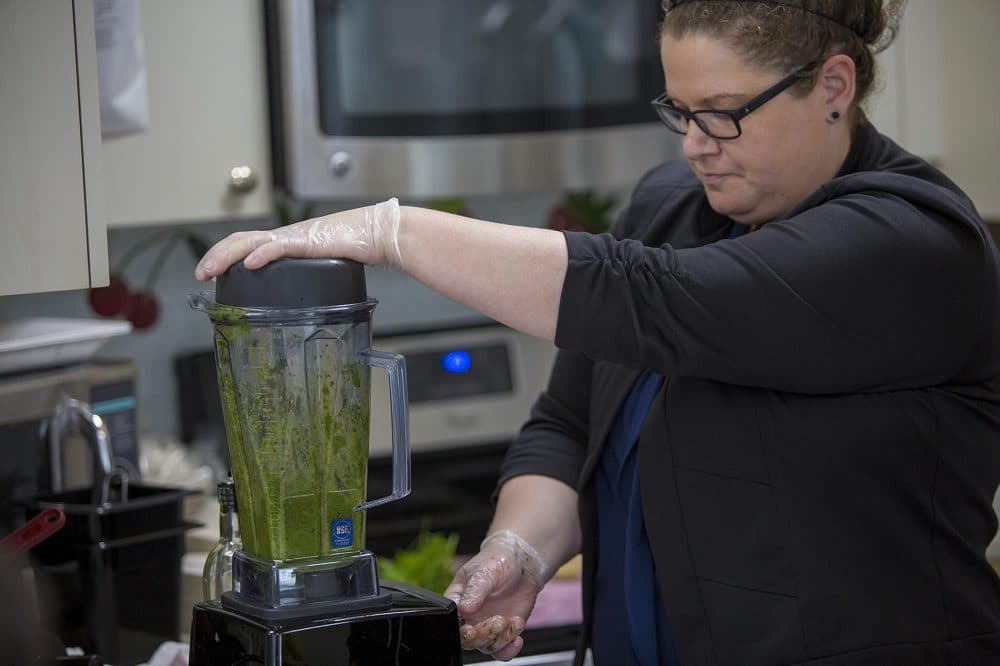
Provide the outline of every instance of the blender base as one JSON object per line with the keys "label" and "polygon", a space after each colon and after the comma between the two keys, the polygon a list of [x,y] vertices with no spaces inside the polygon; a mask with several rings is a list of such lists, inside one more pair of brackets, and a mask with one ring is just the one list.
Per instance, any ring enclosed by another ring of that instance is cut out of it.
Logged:
{"label": "blender base", "polygon": [[380,591],[390,596],[390,606],[383,609],[353,610],[318,618],[268,621],[246,616],[215,601],[198,603],[193,607],[189,660],[189,666],[217,666],[255,664],[266,666],[379,666],[387,664],[402,666],[458,666],[462,664],[457,609],[452,601],[429,591],[395,582],[384,582]]}
{"label": "blender base", "polygon": [[368,550],[334,558],[318,558],[276,562],[257,559],[240,550],[233,557],[233,590],[222,594],[221,604],[239,613],[267,621],[323,616],[359,610],[387,608],[391,602],[388,593],[380,591],[375,555]]}
{"label": "blender base", "polygon": [[364,598],[314,602],[293,606],[277,608],[261,607],[241,599],[239,594],[232,592],[224,592],[220,602],[223,607],[244,615],[266,621],[314,618],[358,611],[386,609],[391,606],[391,596],[388,592],[382,591],[375,595]]}

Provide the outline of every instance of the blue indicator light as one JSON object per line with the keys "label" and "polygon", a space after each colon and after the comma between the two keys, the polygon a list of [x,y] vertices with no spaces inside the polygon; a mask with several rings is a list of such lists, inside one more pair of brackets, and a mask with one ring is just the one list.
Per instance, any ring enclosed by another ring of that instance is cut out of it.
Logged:
{"label": "blue indicator light", "polygon": [[469,355],[466,351],[456,350],[444,354],[441,358],[441,367],[445,372],[454,373],[463,373],[468,372],[471,366],[471,360]]}

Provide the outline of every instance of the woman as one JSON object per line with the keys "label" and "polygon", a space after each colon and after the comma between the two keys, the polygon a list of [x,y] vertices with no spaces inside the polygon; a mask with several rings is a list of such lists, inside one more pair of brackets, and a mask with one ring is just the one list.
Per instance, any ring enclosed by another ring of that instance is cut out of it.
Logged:
{"label": "woman", "polygon": [[876,132],[859,107],[875,80],[873,49],[888,31],[889,13],[880,0],[679,1],[668,4],[660,41],[667,92],[653,104],[668,128],[683,135],[684,163],[662,165],[641,180],[613,235],[598,236],[501,225],[386,203],[311,220],[277,231],[236,234],[209,251],[196,273],[207,280],[242,258],[251,269],[282,256],[337,256],[398,268],[447,296],[517,329],[554,341],[561,349],[549,384],[503,465],[495,518],[480,552],[460,570],[448,591],[465,619],[462,644],[508,660],[523,648],[521,632],[539,588],[559,564],[583,550],[585,635],[596,664],[980,664],[1000,660],[1000,583],[983,554],[997,527],[991,504],[1000,476],[1000,343],[997,326],[1000,261],[969,198],[938,171]]}

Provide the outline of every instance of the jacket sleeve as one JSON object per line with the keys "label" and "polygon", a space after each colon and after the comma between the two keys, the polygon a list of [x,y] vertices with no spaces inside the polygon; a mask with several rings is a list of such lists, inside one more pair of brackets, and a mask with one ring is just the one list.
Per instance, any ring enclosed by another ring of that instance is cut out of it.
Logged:
{"label": "jacket sleeve", "polygon": [[802,393],[889,390],[939,383],[959,373],[985,338],[984,327],[994,325],[996,266],[980,224],[954,213],[916,205],[912,200],[871,188],[838,196],[786,220],[772,222],[756,232],[695,248],[647,247],[635,241],[568,233],[569,264],[562,294],[556,337],[556,345],[597,359],[656,370],[668,376],[683,375]]}

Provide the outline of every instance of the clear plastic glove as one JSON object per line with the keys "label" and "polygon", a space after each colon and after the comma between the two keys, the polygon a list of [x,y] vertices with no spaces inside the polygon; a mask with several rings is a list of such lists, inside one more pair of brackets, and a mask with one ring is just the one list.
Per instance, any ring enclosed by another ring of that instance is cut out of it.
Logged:
{"label": "clear plastic glove", "polygon": [[195,275],[198,280],[208,280],[222,273],[231,265],[243,259],[247,268],[255,269],[282,257],[315,258],[348,258],[368,265],[383,266],[402,270],[403,262],[398,243],[400,213],[397,199],[391,198],[385,202],[302,221],[291,225],[272,230],[237,232],[216,243],[203,257],[196,268]]}
{"label": "clear plastic glove", "polygon": [[523,645],[522,633],[540,589],[548,574],[546,563],[534,548],[513,532],[503,530],[490,535],[482,542],[479,553],[461,567],[444,594],[458,605],[459,614],[465,622],[461,629],[461,641],[463,649],[476,649],[502,660],[509,660],[519,653]]}

